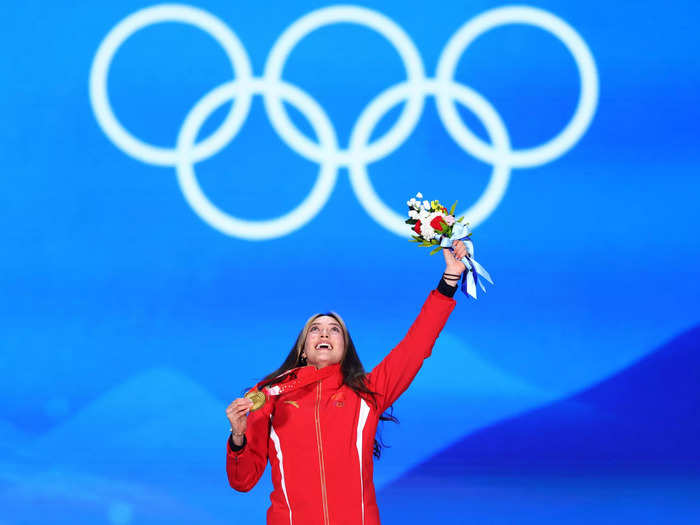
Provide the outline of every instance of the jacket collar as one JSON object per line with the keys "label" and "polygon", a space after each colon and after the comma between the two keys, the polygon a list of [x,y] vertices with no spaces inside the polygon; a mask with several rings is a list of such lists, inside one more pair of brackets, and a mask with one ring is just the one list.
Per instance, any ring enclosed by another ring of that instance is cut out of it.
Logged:
{"label": "jacket collar", "polygon": [[309,365],[295,369],[298,377],[306,382],[307,380],[310,382],[322,381],[324,386],[333,387],[338,388],[343,382],[342,372],[340,363],[327,366],[317,370],[313,365]]}
{"label": "jacket collar", "polygon": [[[320,369],[316,369],[313,365],[309,365],[292,369],[282,374],[276,378],[275,386],[283,391],[293,389],[300,388],[310,384],[322,381],[325,386],[329,388],[339,388],[343,382],[341,367],[340,363],[332,365],[329,365]],[[257,384],[256,389],[260,389],[265,380]]]}

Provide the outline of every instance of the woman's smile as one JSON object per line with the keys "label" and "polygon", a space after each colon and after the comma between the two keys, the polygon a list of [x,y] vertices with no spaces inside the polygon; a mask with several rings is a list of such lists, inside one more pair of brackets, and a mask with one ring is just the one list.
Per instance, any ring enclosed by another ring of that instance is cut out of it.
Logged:
{"label": "woman's smile", "polygon": [[308,365],[312,365],[318,368],[341,362],[345,353],[345,336],[342,328],[339,322],[331,316],[318,316],[309,327],[304,346],[304,354]]}

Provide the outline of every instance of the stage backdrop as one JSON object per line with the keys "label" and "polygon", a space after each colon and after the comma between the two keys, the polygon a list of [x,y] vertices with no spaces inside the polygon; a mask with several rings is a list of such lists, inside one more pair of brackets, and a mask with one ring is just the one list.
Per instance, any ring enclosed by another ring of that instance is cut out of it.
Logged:
{"label": "stage backdrop", "polygon": [[384,523],[694,523],[700,520],[700,424],[694,410],[700,402],[700,298],[698,64],[696,2],[537,1],[514,6],[492,1],[255,2],[204,0],[187,4],[152,4],[139,0],[107,2],[13,2],[3,16],[0,101],[2,159],[0,297],[0,524],[192,524],[263,523],[271,486],[268,472],[250,494],[234,493],[225,479],[226,405],[282,362],[307,316],[332,309],[344,316],[368,371],[401,339],[443,270],[443,260],[406,241],[405,201],[417,193],[458,207],[473,226],[476,256],[496,282],[475,301],[458,293],[458,305],[415,382],[394,408],[401,424],[384,427],[385,452],[374,474]]}

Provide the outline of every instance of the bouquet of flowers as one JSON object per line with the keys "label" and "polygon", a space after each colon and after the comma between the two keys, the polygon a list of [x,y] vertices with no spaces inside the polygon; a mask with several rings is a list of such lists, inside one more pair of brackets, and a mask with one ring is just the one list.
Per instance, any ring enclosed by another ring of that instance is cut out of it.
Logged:
{"label": "bouquet of flowers", "polygon": [[452,205],[449,211],[437,200],[429,201],[423,199],[422,193],[417,193],[416,196],[407,201],[408,211],[408,218],[405,222],[410,225],[415,233],[410,240],[423,247],[432,247],[430,255],[436,254],[443,248],[451,248],[453,243],[458,240],[463,241],[467,249],[467,255],[460,260],[467,267],[463,275],[461,288],[464,293],[476,299],[476,289],[477,283],[485,293],[486,291],[482,281],[477,277],[480,275],[493,285],[493,281],[487,271],[473,259],[474,250],[473,243],[470,238],[472,234],[469,224],[464,222],[464,217],[455,218],[454,214],[457,202]]}

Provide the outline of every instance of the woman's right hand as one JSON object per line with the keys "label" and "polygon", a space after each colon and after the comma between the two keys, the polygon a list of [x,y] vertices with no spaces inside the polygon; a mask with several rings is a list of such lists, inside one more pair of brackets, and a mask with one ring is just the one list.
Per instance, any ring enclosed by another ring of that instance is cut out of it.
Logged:
{"label": "woman's right hand", "polygon": [[231,426],[233,433],[238,434],[244,434],[247,428],[247,413],[253,408],[253,403],[250,399],[244,398],[237,398],[226,408],[226,414]]}

